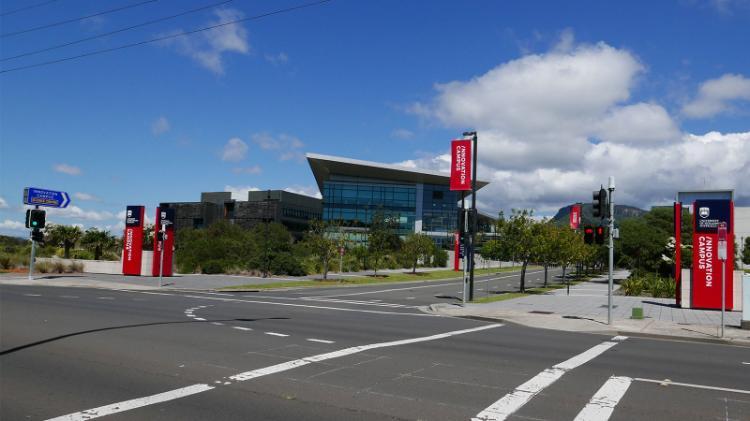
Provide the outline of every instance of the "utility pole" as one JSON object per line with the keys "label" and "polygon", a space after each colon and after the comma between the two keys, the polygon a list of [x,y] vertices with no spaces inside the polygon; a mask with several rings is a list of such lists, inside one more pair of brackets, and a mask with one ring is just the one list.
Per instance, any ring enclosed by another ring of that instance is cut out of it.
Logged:
{"label": "utility pole", "polygon": [[[468,223],[466,219],[467,215],[465,205],[465,191],[461,191],[461,205],[459,221],[459,230],[462,234],[463,241],[462,244],[464,248],[463,267],[462,298],[464,305],[467,301],[468,291],[468,284],[467,280],[468,276],[468,265],[467,261],[468,251]],[[459,253],[460,251],[460,245],[459,247]]]}
{"label": "utility pole", "polygon": [[613,306],[612,301],[613,285],[613,281],[614,239],[614,226],[615,214],[614,209],[615,209],[613,197],[615,186],[614,176],[610,176],[608,182],[608,189],[609,193],[608,195],[609,217],[609,241],[608,248],[609,253],[608,288],[608,325],[612,325],[612,312]]}
{"label": "utility pole", "polygon": [[472,219],[470,227],[471,230],[469,234],[469,246],[465,253],[469,256],[468,261],[469,263],[469,301],[472,301],[474,297],[474,251],[475,237],[477,229],[476,198],[477,188],[476,189],[477,177],[477,146],[478,140],[476,131],[469,132],[464,132],[462,136],[470,136],[472,141],[472,195],[471,212],[470,214]]}
{"label": "utility pole", "polygon": [[270,205],[271,193],[270,188],[267,192],[267,197],[265,202],[264,211],[265,230],[264,243],[264,278],[269,276],[270,267],[269,256],[269,238],[268,240],[269,232],[269,219],[268,213]]}

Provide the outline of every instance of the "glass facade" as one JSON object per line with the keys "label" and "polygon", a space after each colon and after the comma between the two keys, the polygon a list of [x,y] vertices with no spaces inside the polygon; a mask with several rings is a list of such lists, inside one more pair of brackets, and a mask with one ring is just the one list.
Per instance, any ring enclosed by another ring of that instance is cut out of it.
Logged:
{"label": "glass facade", "polygon": [[416,231],[425,232],[433,237],[438,245],[451,245],[452,234],[456,228],[459,193],[450,191],[448,185],[418,184],[399,184],[349,177],[339,179],[334,176],[323,184],[323,219],[329,221],[338,221],[349,233],[349,238],[359,242],[365,240],[364,230],[371,224],[374,215],[380,213],[395,222],[397,235],[403,236]]}

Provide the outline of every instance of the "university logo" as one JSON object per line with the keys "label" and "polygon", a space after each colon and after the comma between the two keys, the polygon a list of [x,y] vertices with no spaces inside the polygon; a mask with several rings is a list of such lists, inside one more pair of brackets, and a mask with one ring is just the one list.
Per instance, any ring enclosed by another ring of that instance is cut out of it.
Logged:
{"label": "university logo", "polygon": [[127,216],[128,218],[132,217],[132,210],[127,210]]}
{"label": "university logo", "polygon": [[700,207],[699,210],[699,216],[704,219],[708,217],[710,213],[710,209],[707,207]]}

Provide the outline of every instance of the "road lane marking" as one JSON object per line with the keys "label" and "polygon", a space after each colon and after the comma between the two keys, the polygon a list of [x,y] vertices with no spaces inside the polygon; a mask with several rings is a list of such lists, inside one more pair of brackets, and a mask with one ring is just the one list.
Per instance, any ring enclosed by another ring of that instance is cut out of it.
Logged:
{"label": "road lane marking", "polygon": [[23,294],[24,296],[33,297],[39,297],[42,295],[40,294],[36,294],[27,293]]}
{"label": "road lane marking", "polygon": [[192,318],[197,321],[206,321],[206,319],[204,318],[196,317]]}
{"label": "road lane marking", "polygon": [[605,341],[571,358],[543,371],[531,379],[519,386],[512,392],[507,394],[472,418],[472,421],[497,421],[504,420],[527,403],[540,392],[560,379],[565,373],[590,361],[617,344],[619,342]]}
{"label": "road lane marking", "polygon": [[68,295],[61,295],[60,298],[68,298],[72,299],[79,298],[78,296]]}
{"label": "road lane marking", "polygon": [[[244,381],[263,376],[285,371],[294,368],[317,362],[358,353],[372,349],[383,348],[436,340],[458,335],[476,332],[503,326],[502,324],[492,324],[473,328],[454,331],[423,337],[357,346],[323,354],[316,355],[234,375],[228,379],[239,381]],[[83,421],[125,411],[180,398],[214,389],[215,387],[204,383],[190,386],[158,394],[116,403],[53,418],[46,421]],[[224,382],[225,386],[230,382]]]}
{"label": "road lane marking", "polygon": [[108,297],[109,296],[105,297],[97,297],[98,299],[105,300],[114,300],[114,298],[112,297]]}
{"label": "road lane marking", "polygon": [[321,343],[330,344],[334,343],[335,341],[326,340],[313,338],[307,338],[306,340],[308,341]]}
{"label": "road lane marking", "polygon": [[283,337],[287,337],[290,335],[274,332],[264,332],[265,334],[273,336]]}
{"label": "road lane marking", "polygon": [[235,329],[243,331],[251,331],[252,329],[250,328],[238,326],[232,326],[233,329]]}
{"label": "road lane marking", "polygon": [[616,406],[627,391],[633,379],[628,377],[611,376],[594,395],[586,406],[579,412],[574,421],[607,421],[611,416]]}
{"label": "road lane marking", "polygon": [[750,365],[750,362],[742,362],[743,365]]}
{"label": "road lane marking", "polygon": [[285,371],[295,368],[313,363],[350,355],[373,349],[397,346],[435,340],[468,333],[490,329],[502,326],[501,324],[491,324],[474,328],[449,332],[423,337],[380,343],[351,347],[340,350],[290,361],[272,366],[245,372],[228,377],[236,381],[246,381],[255,378]]}
{"label": "road lane marking", "polygon": [[172,400],[214,389],[216,387],[205,384],[196,384],[190,386],[165,392],[158,394],[116,403],[95,408],[50,419],[47,421],[82,421],[109,415]]}
{"label": "road lane marking", "polygon": [[721,391],[735,393],[746,394],[750,395],[750,390],[737,389],[714,386],[694,384],[688,383],[674,382],[668,379],[664,380],[660,380],[640,378],[633,378],[634,381],[644,382],[655,383],[665,386],[676,386],[687,387],[710,390]]}
{"label": "road lane marking", "polygon": [[213,325],[222,326],[224,325],[224,323],[218,322],[212,322]]}

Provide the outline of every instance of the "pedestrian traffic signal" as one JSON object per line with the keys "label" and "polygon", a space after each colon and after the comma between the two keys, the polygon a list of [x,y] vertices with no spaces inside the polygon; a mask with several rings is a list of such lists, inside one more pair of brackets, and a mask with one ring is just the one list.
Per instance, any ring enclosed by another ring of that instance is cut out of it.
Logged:
{"label": "pedestrian traffic signal", "polygon": [[604,218],[608,217],[607,200],[607,192],[603,187],[598,191],[593,191],[593,217]]}
{"label": "pedestrian traffic signal", "polygon": [[39,229],[35,227],[32,231],[31,236],[32,240],[38,242],[44,242],[44,236],[43,232]]}
{"label": "pedestrian traffic signal", "polygon": [[36,209],[27,209],[26,214],[26,228],[45,228],[45,221],[46,213],[44,210]]}
{"label": "pedestrian traffic signal", "polygon": [[594,240],[594,228],[591,226],[585,226],[583,231],[584,233],[584,242],[587,244],[592,244]]}
{"label": "pedestrian traffic signal", "polygon": [[604,244],[605,231],[603,226],[597,226],[595,230],[595,239],[597,244]]}

